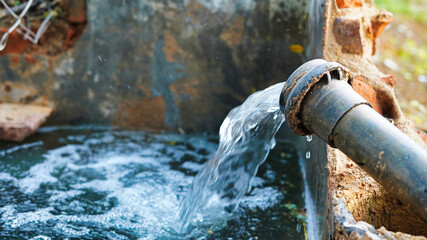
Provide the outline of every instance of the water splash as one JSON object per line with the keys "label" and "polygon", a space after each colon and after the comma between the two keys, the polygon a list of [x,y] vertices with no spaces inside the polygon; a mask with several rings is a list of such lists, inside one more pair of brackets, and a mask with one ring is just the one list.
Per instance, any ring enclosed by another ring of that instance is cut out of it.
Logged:
{"label": "water splash", "polygon": [[[148,135],[140,132],[115,130],[99,128],[62,128],[46,129],[33,136],[32,143],[28,143],[19,148],[14,144],[5,143],[0,148],[0,152],[8,153],[0,157],[0,239],[185,239],[203,239],[209,236],[214,239],[247,239],[251,237],[262,236],[275,240],[279,236],[286,236],[290,239],[300,239],[302,235],[296,232],[294,227],[298,220],[294,216],[282,214],[287,210],[285,203],[292,202],[302,209],[303,205],[302,193],[299,184],[301,177],[298,173],[296,148],[283,142],[270,153],[272,160],[260,167],[258,174],[253,180],[253,190],[241,199],[239,209],[233,213],[233,219],[227,218],[227,213],[218,208],[219,198],[212,198],[202,213],[197,215],[198,221],[203,221],[187,235],[177,234],[174,230],[179,207],[195,176],[209,158],[213,156],[218,147],[216,137],[179,135]],[[282,185],[293,182],[294,187],[288,187],[289,195],[280,191]],[[282,152],[286,152],[288,161],[279,161]]]}
{"label": "water splash", "polygon": [[179,216],[182,222],[179,232],[189,232],[191,223],[197,212],[203,206],[212,203],[213,199],[222,199],[216,202],[226,203],[223,207],[231,212],[235,207],[242,196],[250,191],[252,181],[259,167],[265,160],[269,152],[276,144],[274,137],[279,128],[285,120],[285,116],[280,112],[279,101],[280,93],[283,87],[284,83],[280,83],[253,94],[241,105],[231,110],[222,124],[219,131],[220,137],[219,147],[215,155],[202,169],[195,178],[190,189],[181,205]]}

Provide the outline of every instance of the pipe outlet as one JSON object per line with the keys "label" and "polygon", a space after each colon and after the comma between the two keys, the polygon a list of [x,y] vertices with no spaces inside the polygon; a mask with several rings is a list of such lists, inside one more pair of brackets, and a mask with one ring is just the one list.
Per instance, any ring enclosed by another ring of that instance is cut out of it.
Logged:
{"label": "pipe outlet", "polygon": [[339,63],[316,59],[308,62],[299,67],[287,80],[281,93],[280,100],[281,111],[286,115],[288,125],[297,135],[304,135],[315,134],[332,147],[337,148],[344,153],[407,207],[427,222],[427,150],[418,144],[373,109],[370,104],[352,89],[352,77],[350,71]]}

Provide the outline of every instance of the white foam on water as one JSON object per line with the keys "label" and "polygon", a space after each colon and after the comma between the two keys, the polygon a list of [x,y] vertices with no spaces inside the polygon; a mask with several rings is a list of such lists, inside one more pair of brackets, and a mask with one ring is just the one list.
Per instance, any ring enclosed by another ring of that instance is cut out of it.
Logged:
{"label": "white foam on water", "polygon": [[258,189],[254,189],[252,190],[250,195],[242,199],[241,204],[246,207],[251,209],[258,208],[262,210],[265,210],[273,206],[283,198],[283,194],[278,191],[278,190],[271,187],[265,187],[267,188]]}
{"label": "white foam on water", "polygon": [[[0,207],[1,219],[4,228],[11,232],[30,226],[51,226],[45,233],[32,236],[32,239],[56,239],[58,234],[72,238],[91,237],[95,228],[99,230],[104,238],[117,239],[128,239],[122,233],[115,230],[128,231],[142,239],[187,239],[192,236],[198,238],[206,235],[206,231],[196,228],[187,235],[180,235],[174,231],[179,227],[177,218],[180,203],[192,182],[194,177],[177,170],[172,169],[170,163],[178,160],[167,154],[177,152],[181,155],[191,153],[196,157],[195,162],[191,161],[184,162],[181,167],[197,172],[202,166],[198,161],[207,154],[197,155],[197,150],[205,149],[211,155],[215,145],[202,138],[192,138],[188,142],[196,151],[191,152],[178,145],[171,145],[157,141],[151,143],[129,144],[129,139],[121,140],[108,133],[70,139],[81,142],[58,147],[48,151],[42,155],[43,159],[32,165],[21,178],[15,178],[7,172],[0,173],[0,180],[9,181],[26,196],[47,196],[45,205],[41,205],[34,210],[22,211],[17,203]],[[205,207],[201,217],[193,221],[194,226],[208,227],[214,224],[223,226],[229,214],[220,208],[225,204],[218,198]],[[255,178],[256,187],[251,194],[243,199],[250,207],[268,208],[279,198],[280,192],[269,188],[262,189],[262,179]],[[135,136],[134,141],[142,140]],[[186,140],[176,138],[177,142]]]}
{"label": "white foam on water", "polygon": [[181,165],[183,169],[184,168],[187,169],[197,172],[202,169],[203,165],[204,164],[200,164],[192,162],[185,162]]}
{"label": "white foam on water", "polygon": [[17,146],[4,150],[0,151],[0,156],[5,156],[9,154],[11,154],[15,152],[23,150],[27,150],[34,147],[43,145],[43,142],[41,141],[37,141],[35,142],[24,144]]}

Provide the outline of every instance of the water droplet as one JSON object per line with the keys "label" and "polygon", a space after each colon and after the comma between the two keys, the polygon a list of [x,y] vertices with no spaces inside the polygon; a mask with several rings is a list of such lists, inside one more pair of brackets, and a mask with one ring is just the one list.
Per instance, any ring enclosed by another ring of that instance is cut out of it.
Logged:
{"label": "water droplet", "polygon": [[299,222],[296,227],[297,232],[299,233],[301,230],[301,225]]}
{"label": "water droplet", "polygon": [[310,159],[311,155],[311,153],[312,152],[308,151],[306,153],[306,159]]}
{"label": "water droplet", "polygon": [[307,142],[311,142],[312,140],[312,135],[308,135],[306,136]]}

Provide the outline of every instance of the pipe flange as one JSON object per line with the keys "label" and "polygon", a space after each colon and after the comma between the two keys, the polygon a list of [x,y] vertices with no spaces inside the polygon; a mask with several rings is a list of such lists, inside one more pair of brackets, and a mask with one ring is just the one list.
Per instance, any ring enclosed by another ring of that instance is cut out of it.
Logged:
{"label": "pipe flange", "polygon": [[302,114],[301,106],[307,93],[318,83],[324,81],[329,81],[333,78],[337,80],[343,80],[352,85],[352,76],[349,70],[341,64],[334,62],[328,62],[322,59],[315,59],[305,63],[295,70],[285,83],[285,84],[280,96],[280,104],[281,110],[285,115],[289,125],[294,132],[299,135],[308,135],[314,133],[304,125],[301,118]]}

